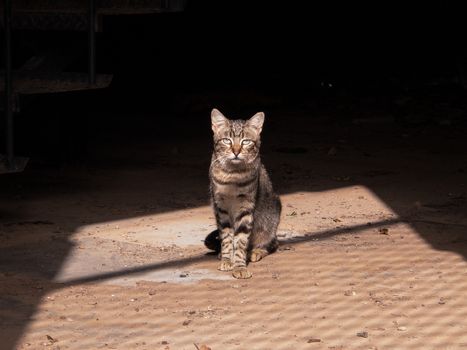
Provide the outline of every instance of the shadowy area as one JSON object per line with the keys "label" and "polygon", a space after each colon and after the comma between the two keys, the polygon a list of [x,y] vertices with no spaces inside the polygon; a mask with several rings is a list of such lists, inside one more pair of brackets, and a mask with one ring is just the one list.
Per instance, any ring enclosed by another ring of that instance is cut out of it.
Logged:
{"label": "shadowy area", "polygon": [[[16,318],[2,317],[9,330],[14,324],[18,332],[10,332],[10,349],[18,339],[44,293],[63,286],[170,267],[180,267],[209,257],[202,255],[146,265],[137,269],[123,267],[117,272],[99,274],[65,283],[53,282],[72,249],[76,248],[72,236],[83,226],[154,214],[199,207],[209,204],[207,172],[210,154],[209,108],[204,113],[187,115],[165,114],[158,116],[159,122],[154,122],[151,116],[132,117],[131,122],[123,117],[101,114],[84,139],[86,158],[68,156],[66,160],[56,158],[55,147],[44,150],[29,148],[43,156],[33,158],[27,170],[22,174],[3,176],[1,186],[1,241],[0,257],[3,284],[8,285],[27,278],[25,285],[12,289],[16,299],[24,302],[15,313]],[[391,120],[377,120],[378,113],[388,112],[362,104],[353,115],[374,115],[374,117],[350,119],[344,103],[335,97],[332,106],[282,109],[266,107],[267,119],[264,135],[263,159],[270,172],[275,186],[281,195],[302,191],[315,193],[361,184],[373,192],[398,216],[392,221],[382,221],[381,226],[400,221],[411,224],[423,239],[436,249],[451,251],[467,257],[465,230],[466,205],[465,172],[467,165],[465,155],[465,122],[452,118],[451,125],[440,125],[437,118],[442,121],[453,116],[448,113],[428,117],[420,111],[422,120],[408,125]],[[293,239],[285,242],[312,242],[374,226],[363,225],[324,232],[310,232],[308,237]],[[52,136],[41,134],[40,138],[56,143]],[[413,100],[413,108],[423,108],[423,103]],[[67,105],[56,109],[57,113],[66,113]],[[70,139],[80,139],[79,133],[66,135]],[[407,118],[414,116],[414,112],[407,112]],[[238,117],[249,116],[245,112]]]}
{"label": "shadowy area", "polygon": [[[2,175],[0,183],[0,252],[1,282],[10,291],[0,299],[0,328],[8,328],[1,346],[5,349],[14,349],[44,295],[55,288],[129,274],[185,265],[214,257],[203,255],[173,259],[136,268],[122,268],[117,272],[98,274],[62,284],[53,282],[76,244],[72,236],[86,225],[111,223],[118,220],[200,207],[209,204],[207,175],[211,150],[210,109],[216,106],[229,117],[247,118],[261,109],[266,113],[263,147],[263,160],[271,174],[274,186],[281,195],[302,192],[316,193],[358,185],[368,187],[397,217],[370,224],[309,233],[306,237],[283,240],[286,244],[307,243],[357,231],[366,227],[378,227],[397,222],[409,223],[433,249],[453,252],[467,259],[466,235],[467,195],[465,176],[467,169],[467,101],[458,66],[446,62],[459,57],[442,38],[420,39],[420,51],[405,42],[390,52],[385,51],[389,41],[380,39],[375,51],[364,41],[346,46],[334,46],[336,36],[340,45],[346,41],[341,32],[322,37],[319,33],[326,20],[309,25],[299,20],[286,30],[277,25],[281,11],[275,9],[274,16],[255,22],[260,6],[246,18],[247,28],[228,29],[233,23],[226,14],[232,7],[216,7],[212,1],[181,14],[106,19],[106,31],[99,36],[99,69],[115,73],[114,83],[108,90],[39,96],[15,118],[17,154],[31,158],[26,171],[20,174]],[[28,51],[28,33],[18,34],[17,53]],[[285,16],[300,18],[300,9],[287,9]],[[85,69],[85,57],[75,65]],[[38,35],[46,42],[53,40],[45,35]],[[441,52],[431,55],[434,46]],[[16,311],[10,313],[13,300]]]}

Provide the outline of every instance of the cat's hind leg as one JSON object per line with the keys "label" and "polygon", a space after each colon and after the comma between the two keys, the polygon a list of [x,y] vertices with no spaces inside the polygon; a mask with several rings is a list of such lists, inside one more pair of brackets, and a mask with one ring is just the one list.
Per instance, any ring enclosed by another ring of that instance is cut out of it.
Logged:
{"label": "cat's hind leg", "polygon": [[[250,246],[250,250],[249,259],[250,262],[257,262],[259,261],[268,255],[276,251],[278,247],[278,240],[274,237],[269,237],[269,239],[265,241],[266,240],[256,237],[255,236]],[[262,234],[263,237],[268,234]]]}
{"label": "cat's hind leg", "polygon": [[278,247],[278,242],[276,234],[280,219],[281,207],[281,203],[279,197],[276,196],[269,201],[263,201],[261,206],[257,207],[256,220],[249,244],[249,262],[258,262],[266,256],[276,251]]}
{"label": "cat's hind leg", "polygon": [[249,260],[251,261],[249,262],[257,262],[269,254],[267,250],[265,249],[260,248],[256,248],[251,251]]}

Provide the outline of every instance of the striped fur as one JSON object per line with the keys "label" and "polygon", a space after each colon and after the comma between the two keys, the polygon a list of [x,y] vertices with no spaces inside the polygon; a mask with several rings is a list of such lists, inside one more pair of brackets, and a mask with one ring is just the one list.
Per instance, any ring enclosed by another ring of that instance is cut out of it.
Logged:
{"label": "striped fur", "polygon": [[247,269],[248,260],[254,262],[258,261],[268,254],[276,250],[277,246],[276,233],[280,218],[281,206],[279,197],[274,193],[270,179],[260,159],[259,151],[261,142],[260,136],[264,119],[264,114],[260,112],[248,120],[230,120],[223,116],[218,110],[214,109],[211,114],[212,126],[214,134],[214,147],[210,169],[210,184],[211,196],[218,229],[209,235],[206,240],[206,246],[219,252],[221,260],[219,269],[225,271],[233,270],[233,276],[237,278],[251,278],[251,274]]}

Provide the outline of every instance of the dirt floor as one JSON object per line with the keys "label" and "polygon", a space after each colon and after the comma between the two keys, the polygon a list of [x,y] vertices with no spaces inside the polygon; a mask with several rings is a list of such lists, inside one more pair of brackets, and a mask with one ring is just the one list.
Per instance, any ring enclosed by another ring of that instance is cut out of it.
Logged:
{"label": "dirt floor", "polygon": [[[92,161],[57,166],[32,162],[23,174],[2,175],[0,207],[0,349],[17,349],[255,349],[467,349],[467,188],[466,127],[451,121],[420,123],[404,128],[386,116],[342,122],[327,116],[318,117],[302,112],[277,111],[267,114],[262,156],[284,205],[279,234],[282,243],[278,252],[250,266],[254,276],[248,280],[236,280],[228,273],[217,271],[218,259],[203,246],[203,239],[215,226],[209,203],[207,174],[210,154],[209,115],[198,136],[178,134],[176,140],[155,142],[158,125],[153,125],[142,140],[129,142],[102,133],[102,128],[89,137],[93,154],[106,154],[107,162]],[[187,121],[174,117],[173,126]],[[132,163],[121,159],[141,159]]]}

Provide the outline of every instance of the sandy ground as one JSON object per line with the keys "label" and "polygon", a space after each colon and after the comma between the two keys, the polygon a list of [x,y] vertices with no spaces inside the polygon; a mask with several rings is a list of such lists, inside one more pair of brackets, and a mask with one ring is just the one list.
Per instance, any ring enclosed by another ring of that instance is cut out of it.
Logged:
{"label": "sandy ground", "polygon": [[[467,237],[465,132],[456,126],[426,126],[403,130],[394,124],[344,125],[309,120],[304,115],[289,115],[290,122],[284,128],[272,116],[267,122],[263,159],[270,171],[284,207],[279,233],[282,243],[278,252],[249,267],[255,276],[248,280],[236,280],[228,273],[217,271],[218,259],[203,246],[202,240],[215,227],[208,199],[209,140],[182,139],[175,147],[169,144],[147,149],[152,161],[135,165],[75,165],[55,168],[44,165],[30,166],[24,174],[3,178],[0,206],[0,349],[201,349],[203,345],[215,349],[467,349]],[[102,146],[96,151],[107,152],[112,146]]]}

